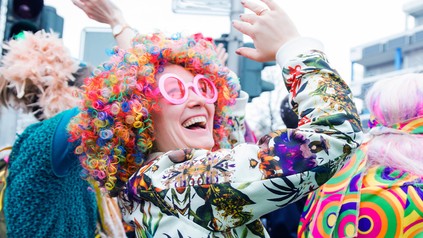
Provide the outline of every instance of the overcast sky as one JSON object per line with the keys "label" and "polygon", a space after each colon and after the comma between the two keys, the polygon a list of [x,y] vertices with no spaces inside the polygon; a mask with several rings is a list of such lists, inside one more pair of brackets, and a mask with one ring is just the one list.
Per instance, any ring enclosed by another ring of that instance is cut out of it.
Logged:
{"label": "overcast sky", "polygon": [[[408,0],[356,0],[352,1],[328,0],[275,0],[285,9],[294,21],[302,35],[315,37],[323,42],[330,60],[344,78],[348,81],[350,77],[350,49],[359,45],[370,43],[388,36],[398,34],[406,29],[406,17],[402,9],[403,5]],[[123,10],[129,23],[140,31],[147,32],[157,28],[167,32],[178,32],[192,33],[201,32],[205,35],[217,38],[224,33],[229,33],[230,19],[225,16],[208,16],[173,14],[171,7],[172,0],[115,0],[114,2]],[[79,57],[81,32],[84,27],[106,27],[106,25],[91,20],[69,0],[45,0],[45,4],[55,7],[60,15],[65,19],[63,38],[65,43],[74,57]]]}

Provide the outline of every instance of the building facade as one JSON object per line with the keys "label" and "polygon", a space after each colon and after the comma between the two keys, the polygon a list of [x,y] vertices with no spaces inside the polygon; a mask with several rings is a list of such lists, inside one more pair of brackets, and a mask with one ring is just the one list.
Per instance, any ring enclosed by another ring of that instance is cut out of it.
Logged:
{"label": "building facade", "polygon": [[[370,43],[351,48],[352,76],[351,87],[356,98],[362,103],[368,90],[374,82],[388,78],[396,75],[413,72],[423,72],[423,1],[419,0],[414,0],[408,2],[403,5],[403,10],[406,16],[406,26],[411,19],[414,23],[412,27],[399,34],[388,36]],[[368,111],[364,103],[361,113],[361,118],[365,128],[369,117]],[[362,75],[358,75],[358,67],[361,71]]]}

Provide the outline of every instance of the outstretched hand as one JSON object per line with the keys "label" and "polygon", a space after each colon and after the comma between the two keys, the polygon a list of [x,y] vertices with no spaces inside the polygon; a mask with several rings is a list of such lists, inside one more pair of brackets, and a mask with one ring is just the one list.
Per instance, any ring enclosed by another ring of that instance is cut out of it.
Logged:
{"label": "outstretched hand", "polygon": [[229,55],[228,54],[225,49],[223,44],[221,43],[219,43],[216,47],[215,49],[217,53],[217,57],[220,61],[222,65],[226,66],[226,62],[228,58]]}
{"label": "outstretched hand", "polygon": [[[88,17],[94,20],[99,22],[108,24],[112,28],[117,25],[128,26],[126,21],[121,10],[110,0],[71,0],[75,5],[85,12]],[[136,34],[136,31],[132,30],[132,28],[126,27],[121,33],[116,36],[114,36],[116,40],[118,46],[123,49],[128,49],[132,47],[131,40]],[[130,28],[131,30],[126,30]]]}
{"label": "outstretched hand", "polygon": [[75,5],[85,12],[88,17],[94,20],[99,22],[108,24],[112,26],[125,23],[123,15],[121,11],[112,1],[108,0],[71,0]]}
{"label": "outstretched hand", "polygon": [[259,62],[271,61],[275,60],[276,54],[280,47],[289,41],[300,36],[294,24],[285,11],[272,0],[261,0],[266,4],[267,8],[249,0],[241,0],[241,2],[245,8],[251,10],[253,14],[243,14],[240,16],[240,20],[234,20],[233,23],[234,28],[252,38],[255,48],[242,47],[236,50],[236,53],[240,55]]}

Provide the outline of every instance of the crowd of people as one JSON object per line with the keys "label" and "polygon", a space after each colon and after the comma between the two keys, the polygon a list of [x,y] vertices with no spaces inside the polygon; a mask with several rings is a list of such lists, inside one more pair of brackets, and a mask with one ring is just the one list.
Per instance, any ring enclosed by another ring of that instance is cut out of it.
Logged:
{"label": "crowd of people", "polygon": [[416,237],[423,234],[423,157],[418,149],[423,143],[423,74],[408,74],[384,80],[374,85],[365,98],[372,117],[370,132],[364,133],[349,86],[331,65],[320,41],[301,36],[286,12],[274,0],[262,0],[263,4],[247,0],[240,1],[248,11],[232,22],[234,28],[253,39],[255,48],[240,47],[236,54],[259,62],[276,61],[281,70],[280,94],[283,99],[278,112],[285,125],[259,137],[247,124],[245,114],[248,96],[240,86],[238,76],[225,65],[227,53],[222,46],[201,35],[166,34],[159,31],[147,33],[130,28],[119,8],[108,0],[72,0],[74,4],[94,20],[110,25],[117,43],[109,60],[96,67],[72,58],[61,40],[53,32],[24,32],[22,37],[8,41],[0,64],[0,105],[32,113],[38,121],[18,135],[9,155],[5,158],[4,183],[0,195],[0,209],[4,215],[0,229],[1,237]]}

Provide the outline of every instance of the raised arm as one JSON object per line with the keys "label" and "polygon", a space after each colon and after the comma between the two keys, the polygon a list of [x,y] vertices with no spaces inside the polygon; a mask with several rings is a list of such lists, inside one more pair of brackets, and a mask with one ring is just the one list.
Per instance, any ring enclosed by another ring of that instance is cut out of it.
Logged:
{"label": "raised arm", "polygon": [[[253,37],[256,49],[240,48],[237,53],[255,60],[266,61],[275,59],[282,68],[284,80],[290,95],[290,103],[301,118],[298,129],[286,129],[273,132],[261,138],[258,145],[241,144],[230,150],[211,151],[188,149],[169,152],[144,167],[130,179],[127,190],[122,194],[122,201],[149,201],[155,204],[167,204],[170,212],[177,216],[182,216],[193,221],[212,232],[221,232],[247,224],[248,229],[257,236],[262,232],[257,225],[259,217],[295,201],[305,196],[323,184],[348,161],[352,153],[361,142],[362,133],[359,118],[352,98],[351,91],[337,72],[330,65],[322,50],[323,46],[319,41],[301,37],[285,12],[271,1],[266,0],[268,11],[251,2],[245,2],[244,6],[256,13],[243,15],[240,22],[234,22],[234,27]],[[131,213],[131,205],[126,203],[123,207]]]}
{"label": "raised arm", "polygon": [[133,30],[126,21],[122,12],[111,0],[71,0],[75,5],[85,12],[88,17],[98,22],[108,24],[111,28],[113,32],[114,38],[116,39],[117,43],[120,48],[127,49],[131,47],[131,42],[132,38],[136,35],[136,31]]}

